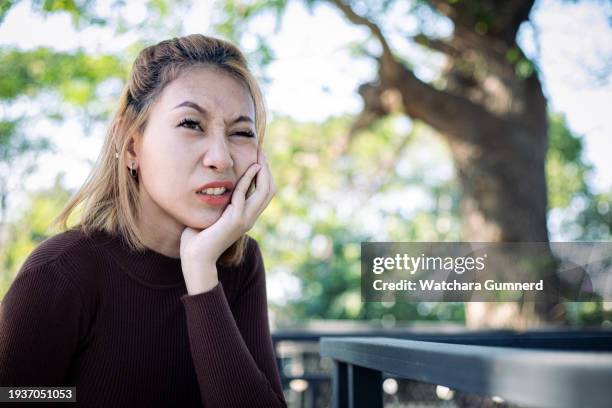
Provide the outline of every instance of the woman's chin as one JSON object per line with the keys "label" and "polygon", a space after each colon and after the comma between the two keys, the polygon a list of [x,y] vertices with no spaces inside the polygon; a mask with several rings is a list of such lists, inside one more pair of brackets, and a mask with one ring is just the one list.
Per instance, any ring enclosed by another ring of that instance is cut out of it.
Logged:
{"label": "woman's chin", "polygon": [[203,217],[194,217],[188,221],[186,225],[194,229],[198,229],[202,230],[207,228],[214,224],[221,216],[221,212],[218,214],[208,214]]}

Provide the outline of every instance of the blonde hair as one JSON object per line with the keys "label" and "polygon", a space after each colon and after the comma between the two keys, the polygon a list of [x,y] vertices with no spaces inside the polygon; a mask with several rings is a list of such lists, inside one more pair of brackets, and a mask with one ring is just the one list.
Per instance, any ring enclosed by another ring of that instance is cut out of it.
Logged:
{"label": "blonde hair", "polygon": [[[266,123],[266,112],[261,92],[254,77],[249,70],[245,57],[237,47],[227,41],[198,34],[166,40],[142,50],[134,61],[128,80],[120,96],[118,107],[108,129],[98,161],[82,187],[69,201],[52,223],[63,230],[69,229],[67,221],[80,204],[83,209],[73,229],[77,228],[88,234],[100,229],[114,235],[121,235],[132,250],[144,250],[145,246],[141,240],[137,223],[139,208],[138,180],[129,175],[125,156],[132,134],[143,134],[152,106],[166,85],[190,68],[198,66],[208,66],[223,70],[244,84],[252,96],[255,108],[255,125],[260,145],[263,140]],[[222,264],[235,265],[243,261],[247,237],[244,235],[225,251],[219,260]]]}

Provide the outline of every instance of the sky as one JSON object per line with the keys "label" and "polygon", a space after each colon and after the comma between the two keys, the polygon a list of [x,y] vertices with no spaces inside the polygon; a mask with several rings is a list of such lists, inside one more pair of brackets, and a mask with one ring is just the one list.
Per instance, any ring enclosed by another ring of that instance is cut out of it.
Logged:
{"label": "sky", "polygon": [[[586,158],[595,168],[591,184],[596,192],[607,191],[612,185],[612,127],[610,103],[612,88],[610,81],[594,81],[590,70],[605,61],[610,65],[612,57],[612,31],[598,1],[583,1],[576,4],[554,0],[540,0],[531,16],[537,30],[525,24],[519,34],[519,42],[530,56],[538,52],[544,88],[553,111],[565,114],[571,129],[585,138]],[[320,121],[331,115],[360,112],[361,101],[356,91],[359,84],[374,77],[375,65],[366,59],[352,57],[347,50],[347,44],[362,41],[368,37],[366,29],[348,24],[333,7],[325,5],[316,7],[312,15],[299,2],[293,1],[289,5],[280,33],[267,32],[277,57],[266,72],[271,81],[264,89],[267,105],[272,113],[289,115],[295,119]],[[123,36],[114,35],[109,29],[93,27],[77,33],[72,27],[68,16],[60,14],[44,18],[30,13],[28,2],[21,2],[9,12],[0,28],[0,44],[17,46],[26,49],[41,46],[49,46],[59,50],[70,50],[80,46],[101,51],[117,52],[123,50],[135,40],[133,32]],[[66,171],[65,183],[68,188],[76,188],[82,184],[98,154],[104,133],[103,125],[94,129],[86,136],[80,124],[68,119],[61,127],[42,122],[29,125],[31,133],[52,135],[57,148],[56,153],[44,155],[39,161],[40,170],[27,180],[26,187],[30,190],[49,187],[58,171]],[[196,2],[184,20],[185,33],[200,32],[213,35],[209,28],[215,14],[209,2]],[[147,12],[139,1],[131,1],[125,14],[133,24],[143,20]],[[432,69],[425,64],[417,73],[423,80],[433,77],[440,62],[428,56]],[[270,27],[271,19],[262,16],[259,27]],[[109,12],[105,2],[98,2],[101,14]],[[28,109],[27,104],[17,105],[12,108],[15,112]],[[535,46],[534,39],[537,34],[539,47]],[[19,205],[19,199],[13,199],[13,205]],[[446,29],[442,20],[441,32]],[[244,46],[250,45],[247,37]]]}

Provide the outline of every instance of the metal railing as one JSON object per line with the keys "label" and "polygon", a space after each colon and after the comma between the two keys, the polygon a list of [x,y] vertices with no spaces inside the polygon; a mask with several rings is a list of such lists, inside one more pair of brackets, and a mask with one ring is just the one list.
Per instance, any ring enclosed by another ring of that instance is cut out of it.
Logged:
{"label": "metal railing", "polygon": [[[488,396],[500,396],[506,400],[531,406],[551,407],[578,406],[610,406],[612,397],[612,330],[535,331],[522,333],[501,330],[472,332],[460,331],[449,333],[418,332],[404,329],[387,329],[336,331],[316,331],[304,329],[274,331],[273,337],[281,379],[286,389],[295,379],[305,384],[300,407],[328,406],[331,401],[334,407],[382,407],[382,380],[387,377],[412,379]],[[313,372],[302,365],[298,371],[286,370],[292,358],[300,358],[300,352],[328,361],[327,368]],[[321,386],[331,387],[333,397],[322,405],[319,393]],[[282,344],[298,345],[288,355],[282,352]],[[320,357],[318,345],[321,338]]]}
{"label": "metal railing", "polygon": [[[385,338],[321,338],[321,355],[334,358],[333,385],[333,407],[367,408],[382,408],[382,373],[434,384],[440,384],[450,388],[486,396],[495,396],[509,402],[534,407],[611,407],[612,401],[612,333],[588,335],[584,333],[528,333],[506,335],[506,338],[480,339],[470,338],[471,344],[454,344],[432,341],[421,341]],[[505,343],[504,348],[494,344],[500,343]]]}

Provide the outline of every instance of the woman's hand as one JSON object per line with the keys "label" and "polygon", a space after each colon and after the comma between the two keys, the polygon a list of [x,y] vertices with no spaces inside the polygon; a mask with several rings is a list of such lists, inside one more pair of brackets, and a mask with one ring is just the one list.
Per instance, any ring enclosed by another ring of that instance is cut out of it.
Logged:
{"label": "woman's hand", "polygon": [[[220,218],[210,226],[202,231],[187,227],[181,235],[180,254],[183,273],[190,294],[199,293],[213,288],[218,282],[216,263],[221,254],[250,229],[271,200],[275,193],[275,187],[265,154],[261,150],[259,154],[260,161],[250,166],[238,182],[232,194],[231,202],[224,210]],[[255,190],[247,199],[246,195],[252,180],[257,175]]]}

